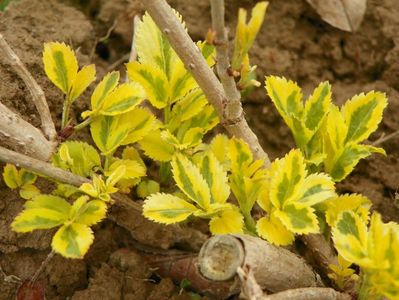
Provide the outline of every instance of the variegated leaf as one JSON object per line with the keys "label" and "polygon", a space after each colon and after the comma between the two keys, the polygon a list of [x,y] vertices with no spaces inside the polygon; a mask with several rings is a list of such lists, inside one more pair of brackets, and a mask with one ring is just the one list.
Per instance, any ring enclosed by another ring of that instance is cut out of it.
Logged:
{"label": "variegated leaf", "polygon": [[70,93],[73,84],[75,80],[76,75],[78,72],[78,63],[74,51],[68,46],[63,43],[55,42],[45,43],[44,46],[43,59],[44,67],[47,77],[61,90],[67,95]]}
{"label": "variegated leaf", "polygon": [[151,158],[158,161],[162,161],[166,162],[171,160],[175,150],[174,146],[166,141],[162,138],[160,130],[153,130],[146,135],[143,139],[139,141],[139,145],[146,155]]}
{"label": "variegated leaf", "polygon": [[178,187],[193,201],[199,205],[202,209],[207,210],[211,202],[210,189],[207,184],[198,167],[193,164],[188,158],[181,154],[176,154],[173,158],[171,163],[172,167],[173,178],[174,178]]}
{"label": "variegated leaf", "polygon": [[53,238],[52,243],[52,247],[54,251],[60,254],[65,257],[70,258],[82,258],[87,252],[94,239],[93,233],[91,229],[87,225],[75,223],[70,224],[62,226],[56,233]]}
{"label": "variegated leaf", "polygon": [[144,202],[143,207],[143,215],[147,218],[154,221],[159,223],[168,224],[180,222],[186,219],[198,209],[195,206],[180,198],[169,194],[159,193],[150,195]]}
{"label": "variegated leaf", "polygon": [[276,208],[282,208],[285,204],[298,198],[300,195],[306,174],[304,159],[299,149],[295,149],[290,151],[283,159],[274,161],[271,168],[270,193],[270,200]]}
{"label": "variegated leaf", "polygon": [[168,79],[164,73],[160,69],[156,68],[149,64],[145,64],[137,62],[131,62],[126,65],[128,75],[131,81],[135,82],[141,85],[145,91],[146,95],[153,106],[160,109],[166,106],[169,102],[169,88]]}
{"label": "variegated leaf", "polygon": [[307,128],[315,132],[320,126],[329,109],[331,102],[331,85],[327,82],[323,82],[316,88],[310,98],[306,102],[304,112],[304,120]]}
{"label": "variegated leaf", "polygon": [[73,102],[74,101],[79,97],[96,78],[96,73],[95,66],[96,65],[92,64],[82,68],[76,75],[76,76],[73,82],[71,90],[69,96],[69,101]]}
{"label": "variegated leaf", "polygon": [[304,234],[315,233],[319,232],[319,228],[317,218],[314,211],[311,207],[301,206],[297,204],[291,203],[292,204],[285,205],[283,210],[277,210],[274,212],[276,217],[278,217],[282,224],[289,230],[295,233],[300,234]]}
{"label": "variegated leaf", "polygon": [[212,152],[207,152],[203,157],[201,161],[200,168],[201,173],[210,188],[211,196],[211,202],[225,203],[230,193],[230,189],[228,183],[227,173],[223,169],[221,165],[215,156]]}
{"label": "variegated leaf", "polygon": [[104,99],[100,114],[105,115],[115,115],[124,113],[132,110],[143,100],[145,96],[144,92],[140,86],[136,84],[132,83],[126,83],[120,85],[107,95],[108,96]]}
{"label": "variegated leaf", "polygon": [[345,119],[348,129],[345,141],[348,142],[350,141],[355,143],[360,142],[368,138],[370,134],[376,130],[379,123],[381,122],[383,110],[387,105],[387,100],[385,94],[373,91],[366,94],[355,95],[352,99],[346,102],[342,109],[342,113]]}

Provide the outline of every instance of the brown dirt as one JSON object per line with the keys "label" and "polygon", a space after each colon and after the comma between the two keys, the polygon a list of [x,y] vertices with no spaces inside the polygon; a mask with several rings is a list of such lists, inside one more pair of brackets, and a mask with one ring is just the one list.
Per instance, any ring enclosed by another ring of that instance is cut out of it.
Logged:
{"label": "brown dirt", "polygon": [[[282,1],[272,0],[268,9],[267,17],[256,44],[251,52],[253,63],[258,65],[259,79],[268,74],[284,75],[296,81],[303,87],[305,96],[322,80],[329,80],[332,84],[336,102],[341,103],[358,92],[376,89],[387,93],[390,103],[378,132],[370,140],[376,140],[379,136],[399,130],[399,92],[399,18],[399,2],[395,0],[369,0],[366,16],[357,33],[342,32],[324,23],[305,1],[291,0]],[[132,32],[131,17],[143,10],[137,2],[123,0],[59,1],[19,0],[4,13],[0,13],[0,31],[43,88],[55,120],[60,120],[62,100],[60,92],[45,78],[41,60],[42,44],[47,41],[65,41],[78,50],[79,61],[84,65],[92,60],[96,63],[100,79],[116,61],[129,52]],[[123,224],[106,221],[95,228],[95,243],[84,260],[69,260],[55,256],[47,266],[41,278],[45,283],[47,299],[152,299],[189,299],[186,293],[179,294],[179,290],[170,279],[155,280],[149,267],[143,262],[143,258],[133,249],[132,238],[160,248],[168,248],[179,243],[178,237],[167,230],[153,227],[119,211],[119,217]],[[30,234],[17,234],[11,231],[9,226],[12,220],[22,208],[23,201],[0,181],[0,265],[7,275],[13,274],[24,280],[32,275],[50,251],[51,232],[38,231]],[[375,203],[374,208],[382,213],[385,220],[399,220],[399,203],[395,203],[393,195],[399,186],[399,138],[397,137],[381,144],[387,151],[387,157],[375,155],[361,162],[352,175],[338,186],[342,192],[357,192],[365,194]],[[263,145],[273,158],[281,156],[294,146],[290,133],[266,97],[263,89],[256,89],[245,102],[246,117],[260,138]],[[39,127],[39,121],[24,84],[14,73],[11,68],[0,62],[0,98],[3,103],[22,113],[27,120]],[[210,26],[209,0],[190,1],[172,0],[170,2],[184,17],[190,33],[194,39],[202,38]],[[18,285],[4,281],[0,274],[0,300],[13,299]],[[238,6],[237,1],[229,0],[227,4],[227,20],[230,28],[234,28]],[[88,101],[79,101],[74,108],[75,118],[88,107]],[[109,38],[95,46],[95,42],[103,37],[110,27],[114,27]],[[254,1],[238,1],[244,7],[251,7]],[[73,138],[88,136],[83,133]],[[40,185],[45,190],[46,184]]]}

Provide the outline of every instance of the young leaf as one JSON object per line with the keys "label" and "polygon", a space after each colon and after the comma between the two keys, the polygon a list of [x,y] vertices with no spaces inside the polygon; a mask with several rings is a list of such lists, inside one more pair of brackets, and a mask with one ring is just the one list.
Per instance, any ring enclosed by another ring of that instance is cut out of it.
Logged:
{"label": "young leaf", "polygon": [[87,225],[75,223],[70,224],[62,226],[56,233],[53,238],[52,243],[52,247],[54,251],[60,254],[65,257],[70,258],[81,258],[85,255],[93,241],[94,238],[92,230]]}
{"label": "young leaf", "polygon": [[69,101],[73,102],[74,101],[78,98],[95,79],[96,77],[96,73],[95,66],[96,65],[92,64],[82,68],[76,75],[76,76],[73,82],[71,90],[69,96]]}
{"label": "young leaf", "polygon": [[110,116],[124,113],[132,110],[145,98],[144,92],[141,87],[136,84],[130,83],[126,83],[120,85],[110,92],[103,101],[102,107],[99,114],[106,115],[110,115]]}
{"label": "young leaf", "polygon": [[348,142],[361,142],[370,136],[369,135],[377,129],[379,123],[381,122],[383,110],[387,105],[387,100],[385,94],[373,91],[366,94],[355,95],[352,99],[346,102],[342,109],[342,113],[348,126],[348,132],[345,141]]}
{"label": "young leaf", "polygon": [[380,148],[371,147],[367,145],[353,144],[348,144],[342,149],[336,155],[334,160],[329,160],[328,158],[324,161],[326,172],[337,182],[342,180],[349,175],[360,160],[369,156],[373,152],[377,152]]}
{"label": "young leaf", "polygon": [[44,66],[45,71],[47,76],[55,85],[67,95],[69,95],[72,86],[75,80],[76,75],[78,71],[78,63],[75,55],[72,49],[68,45],[67,47],[64,43],[54,42],[44,44],[43,60]]}
{"label": "young leaf", "polygon": [[170,161],[175,151],[175,149],[173,145],[169,143],[163,138],[160,130],[153,130],[146,135],[143,139],[138,142],[141,148],[147,156],[154,160],[163,162]]}
{"label": "young leaf", "polygon": [[331,102],[331,85],[327,82],[323,82],[316,88],[310,98],[306,102],[304,110],[304,118],[306,127],[311,130],[314,131],[318,130],[321,124],[329,109]]}
{"label": "young leaf", "polygon": [[282,116],[287,125],[290,127],[293,132],[295,132],[295,128],[293,122],[292,117],[296,117],[299,122],[304,110],[302,100],[302,92],[300,88],[295,82],[289,81],[282,77],[268,76],[265,81],[267,93],[273,102],[281,116]]}
{"label": "young leaf", "polygon": [[15,165],[11,164],[7,163],[9,164],[6,164],[3,170],[3,179],[7,186],[12,189],[15,189],[21,186],[22,184],[19,174],[19,173]]}
{"label": "young leaf", "polygon": [[[141,22],[139,23],[135,38],[136,43],[135,45],[140,62],[145,64],[154,65],[160,70],[169,78],[177,58],[176,54],[170,45],[166,37],[159,29],[148,13],[145,13]],[[176,14],[181,21],[181,16],[177,13]]]}
{"label": "young leaf", "polygon": [[180,198],[169,194],[157,193],[153,194],[146,199],[143,206],[143,215],[149,219],[161,223],[168,224],[180,222],[188,218],[191,214],[197,210],[195,206]]}
{"label": "young leaf", "polygon": [[270,200],[276,208],[282,208],[285,203],[292,202],[300,195],[306,174],[305,166],[303,157],[300,151],[297,149],[289,152],[283,159],[275,161],[271,169],[271,172],[276,172],[272,175],[270,182]]}
{"label": "young leaf", "polygon": [[200,170],[203,177],[207,183],[210,188],[211,196],[211,203],[215,202],[220,203],[225,203],[230,193],[230,189],[228,183],[227,173],[223,169],[221,165],[217,160],[217,159],[212,152],[207,152],[203,157],[200,166]]}
{"label": "young leaf", "polygon": [[247,13],[245,9],[240,9],[239,12],[236,32],[234,50],[232,61],[232,67],[237,70],[240,69],[241,65],[243,61],[254,41],[256,36],[258,33],[263,21],[267,6],[268,6],[268,2],[258,2],[252,10],[252,16],[249,22],[246,24]]}
{"label": "young leaf", "polygon": [[106,217],[107,207],[106,203],[100,200],[93,200],[89,201],[89,196],[82,196],[75,200],[72,206],[70,214],[70,219],[75,223],[83,224],[89,226],[96,224]]}
{"label": "young leaf", "polygon": [[22,211],[14,220],[11,225],[12,229],[17,232],[28,232],[39,229],[50,229],[58,226],[64,223],[66,216],[62,215],[57,211],[44,208],[38,209],[31,209]]}
{"label": "young leaf", "polygon": [[202,209],[207,210],[209,207],[211,200],[210,194],[210,190],[208,185],[197,166],[194,165],[189,159],[184,156],[180,154],[176,154],[173,158],[171,163],[172,167],[173,178],[174,178],[178,187],[193,201],[199,205]]}
{"label": "young leaf", "polygon": [[224,210],[218,215],[212,218],[211,219],[209,225],[210,232],[213,234],[230,234],[239,233],[237,234],[243,233],[244,223],[244,218],[238,210],[232,209],[230,210]]}
{"label": "young leaf", "polygon": [[80,176],[85,177],[91,176],[94,171],[101,166],[100,157],[95,148],[88,144],[83,142],[73,141],[69,141],[62,143],[56,154],[52,158],[53,165],[62,169],[69,170],[73,173]]}
{"label": "young leaf", "polygon": [[99,118],[97,118],[92,122],[90,127],[93,140],[104,155],[111,153],[116,150],[117,147],[135,142],[143,137],[148,132],[152,129],[154,117],[142,108],[136,108],[126,113],[114,116],[106,116]]}
{"label": "young leaf", "polygon": [[52,195],[51,195],[42,194],[37,196],[30,201],[25,202],[25,209],[29,210],[30,209],[46,209],[53,210],[57,212],[62,215],[68,216],[69,212],[70,212],[71,206],[64,198]]}
{"label": "young leaf", "polygon": [[130,80],[139,84],[143,87],[149,100],[153,106],[160,109],[164,107],[168,104],[169,98],[169,90],[168,79],[164,73],[159,69],[151,65],[137,62],[131,62],[127,64],[126,63],[127,71]]}
{"label": "young leaf", "polygon": [[343,258],[349,261],[354,262],[358,264],[370,264],[369,260],[367,256],[367,230],[366,223],[358,215],[351,211],[345,211],[339,215],[335,224],[332,230],[332,235],[334,242],[335,247]]}
{"label": "young leaf", "polygon": [[86,111],[82,113],[82,117],[85,118],[100,111],[103,105],[103,103],[106,98],[116,87],[118,83],[120,75],[119,72],[114,71],[106,74],[102,80],[96,87],[91,97],[91,111]]}
{"label": "young leaf", "polygon": [[274,244],[284,246],[292,244],[296,236],[284,226],[279,219],[273,214],[271,214],[270,218],[263,217],[258,220],[256,227],[257,232],[261,237]]}
{"label": "young leaf", "polygon": [[104,174],[107,176],[111,176],[109,175],[119,167],[122,166],[126,167],[125,168],[125,173],[122,178],[125,179],[131,179],[145,176],[146,175],[146,171],[145,167],[138,162],[134,160],[120,159],[116,159],[110,166],[108,170]]}

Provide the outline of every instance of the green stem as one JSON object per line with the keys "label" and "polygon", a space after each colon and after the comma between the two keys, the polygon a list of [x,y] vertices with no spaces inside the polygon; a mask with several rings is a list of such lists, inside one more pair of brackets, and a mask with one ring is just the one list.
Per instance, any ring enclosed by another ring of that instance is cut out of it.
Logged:
{"label": "green stem", "polygon": [[104,172],[107,171],[108,171],[110,164],[110,162],[113,156],[113,153],[109,153],[111,154],[107,154],[105,157],[104,168]]}
{"label": "green stem", "polygon": [[171,106],[169,103],[164,109],[164,121],[165,125],[169,123],[170,119],[171,111]]}
{"label": "green stem", "polygon": [[246,211],[248,212],[243,212],[245,224],[249,232],[256,235],[256,223],[251,214],[251,211]]}
{"label": "green stem", "polygon": [[370,283],[368,278],[366,274],[362,273],[360,275],[360,285],[358,299],[360,300],[377,299],[374,297],[373,299],[372,295],[373,296],[371,292],[370,294]]}
{"label": "green stem", "polygon": [[89,125],[93,120],[91,117],[88,117],[88,118],[79,124],[78,124],[75,126],[74,127],[75,130],[80,130]]}
{"label": "green stem", "polygon": [[69,115],[71,104],[68,96],[65,96],[64,102],[63,105],[62,117],[61,124],[61,129],[63,129],[67,126],[69,117]]}

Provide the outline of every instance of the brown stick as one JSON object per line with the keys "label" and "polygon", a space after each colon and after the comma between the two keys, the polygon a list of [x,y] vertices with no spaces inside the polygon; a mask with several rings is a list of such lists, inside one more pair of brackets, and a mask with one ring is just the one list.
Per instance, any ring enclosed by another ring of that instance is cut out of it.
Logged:
{"label": "brown stick", "polygon": [[248,266],[252,270],[256,280],[262,288],[273,292],[277,292],[295,288],[308,287],[318,287],[323,285],[318,275],[306,264],[304,260],[286,249],[276,247],[259,238],[245,235],[217,235],[208,240],[203,246],[199,255],[199,265],[201,273],[207,278],[213,280],[228,280],[235,276],[238,267]]}
{"label": "brown stick", "polygon": [[295,300],[322,300],[320,299],[327,300],[351,300],[350,295],[339,292],[331,288],[319,288],[314,287],[310,288],[303,288],[293,289],[285,291],[270,295],[265,295],[261,298],[255,300],[288,300],[286,299]]}
{"label": "brown stick", "polygon": [[54,123],[52,120],[49,108],[46,100],[45,95],[42,89],[35,80],[31,74],[26,68],[19,58],[14,52],[8,44],[0,32],[0,50],[4,55],[2,56],[5,60],[16,72],[21,78],[24,82],[28,88],[32,96],[32,100],[38,111],[41,119],[41,123],[42,127],[44,133],[50,141],[54,141],[57,136]]}
{"label": "brown stick", "polygon": [[6,145],[13,149],[17,150],[20,152],[41,160],[46,161],[49,159],[55,146],[55,143],[51,142],[46,139],[41,131],[24,120],[18,115],[13,112],[0,102],[0,140],[2,145]]}
{"label": "brown stick", "polygon": [[196,45],[193,42],[170,7],[165,0],[140,0],[162,32],[166,35],[171,45],[185,65],[186,69],[190,71],[207,98],[217,112],[221,122],[229,133],[234,136],[241,138],[249,145],[256,159],[264,159],[266,167],[270,165],[270,160],[260,145],[257,137],[250,128],[242,114],[236,119],[232,119],[226,114],[227,97],[221,84],[211,69],[209,68]]}

